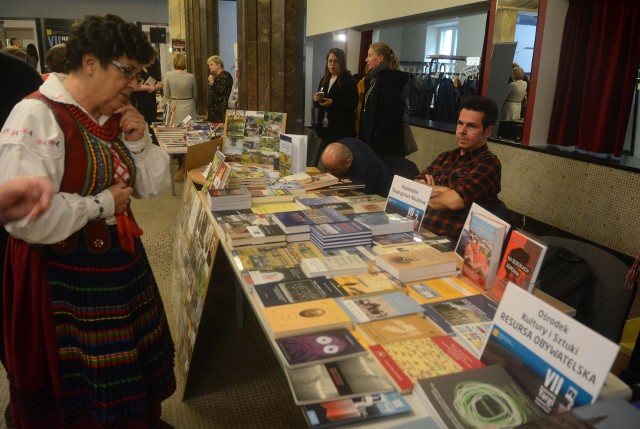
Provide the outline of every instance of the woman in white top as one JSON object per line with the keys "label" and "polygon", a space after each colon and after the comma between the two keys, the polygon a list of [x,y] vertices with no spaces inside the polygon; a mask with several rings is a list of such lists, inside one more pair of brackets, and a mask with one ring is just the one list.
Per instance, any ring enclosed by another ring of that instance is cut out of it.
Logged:
{"label": "woman in white top", "polygon": [[502,112],[502,119],[508,121],[516,121],[521,119],[522,103],[526,97],[527,91],[527,84],[524,80],[524,72],[521,67],[515,66],[511,72],[512,82],[508,84],[508,89]]}
{"label": "woman in white top", "polygon": [[164,80],[164,91],[165,103],[169,104],[172,111],[175,107],[175,113],[173,119],[174,124],[181,122],[189,115],[193,118],[193,120],[197,119],[197,111],[196,107],[197,91],[196,80],[194,75],[186,71],[186,56],[183,54],[175,54],[172,62],[174,70],[166,73]]}

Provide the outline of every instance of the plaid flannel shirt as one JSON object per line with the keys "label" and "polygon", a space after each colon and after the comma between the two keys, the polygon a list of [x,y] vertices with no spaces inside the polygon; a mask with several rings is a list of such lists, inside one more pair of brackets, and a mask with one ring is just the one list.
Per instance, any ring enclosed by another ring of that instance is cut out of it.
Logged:
{"label": "plaid flannel shirt", "polygon": [[474,202],[489,210],[494,206],[498,199],[498,194],[501,190],[501,165],[499,160],[488,148],[486,144],[462,155],[460,148],[445,152],[439,155],[421,174],[433,175],[436,184],[454,189],[464,201],[464,209],[457,211],[440,211],[428,207],[423,222],[423,226],[435,234],[458,237],[461,231],[471,206]]}

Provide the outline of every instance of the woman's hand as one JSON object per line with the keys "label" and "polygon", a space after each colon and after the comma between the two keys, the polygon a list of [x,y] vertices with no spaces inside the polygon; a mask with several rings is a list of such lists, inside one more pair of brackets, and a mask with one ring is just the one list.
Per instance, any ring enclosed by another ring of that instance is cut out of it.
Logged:
{"label": "woman's hand", "polygon": [[134,106],[130,104],[126,104],[114,112],[121,114],[120,126],[125,135],[125,139],[130,142],[134,142],[140,140],[144,135],[144,131],[147,126],[144,117],[136,110]]}
{"label": "woman's hand", "polygon": [[325,97],[322,102],[321,102],[318,104],[322,107],[329,107],[333,104],[333,100]]}
{"label": "woman's hand", "polygon": [[112,193],[114,201],[114,210],[116,215],[121,213],[126,210],[131,197],[133,193],[133,188],[128,186],[123,182],[119,182],[107,188]]}

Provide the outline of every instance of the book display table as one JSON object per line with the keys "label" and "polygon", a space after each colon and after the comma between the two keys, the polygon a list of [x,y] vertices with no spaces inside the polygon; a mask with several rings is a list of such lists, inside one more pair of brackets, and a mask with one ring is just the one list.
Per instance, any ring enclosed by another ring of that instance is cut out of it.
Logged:
{"label": "book display table", "polygon": [[[175,339],[176,345],[177,371],[183,371],[185,383],[183,389],[184,395],[188,391],[190,363],[198,349],[197,345],[198,341],[208,341],[198,338],[200,320],[207,320],[203,315],[210,285],[217,287],[235,287],[236,327],[241,328],[243,324],[243,307],[244,299],[248,302],[272,348],[284,373],[292,385],[292,372],[278,348],[268,318],[270,309],[296,304],[287,304],[277,307],[265,307],[255,290],[238,254],[229,246],[224,237],[224,232],[217,223],[207,204],[205,196],[196,190],[192,182],[186,181],[183,193],[184,205],[178,219],[178,228],[173,260],[173,287],[178,331]],[[415,393],[402,395],[413,411],[395,417],[375,420],[357,425],[346,425],[346,427],[388,428],[430,423],[428,411]],[[625,398],[631,391],[613,375],[609,375],[598,398],[620,397]],[[214,282],[217,267],[223,263],[231,266],[235,275],[233,285]],[[561,309],[566,313],[568,309]]]}

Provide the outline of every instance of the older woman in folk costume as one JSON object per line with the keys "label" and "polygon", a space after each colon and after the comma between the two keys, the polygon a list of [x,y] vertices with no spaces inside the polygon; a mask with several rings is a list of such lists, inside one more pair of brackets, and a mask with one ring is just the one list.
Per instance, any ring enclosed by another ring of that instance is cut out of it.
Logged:
{"label": "older woman in folk costume", "polygon": [[154,52],[144,33],[134,24],[112,15],[87,17],[73,26],[67,43],[68,75],[52,74],[38,91],[15,106],[0,133],[0,157],[4,166],[0,173],[0,183],[27,174],[49,178],[55,190],[50,207],[38,219],[26,218],[5,226],[11,235],[7,249],[3,296],[4,334],[13,419],[16,427],[29,428],[119,428],[145,428],[170,427],[160,419],[160,403],[175,390],[174,349],[160,297],[129,204],[131,196],[147,198],[157,195],[169,186],[167,155],[152,144],[144,118],[129,102],[130,93],[139,86],[139,70],[153,60]]}

